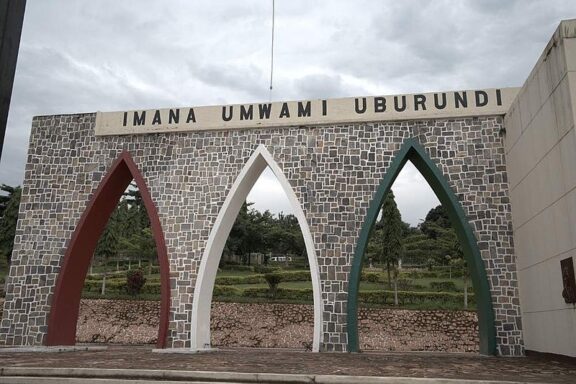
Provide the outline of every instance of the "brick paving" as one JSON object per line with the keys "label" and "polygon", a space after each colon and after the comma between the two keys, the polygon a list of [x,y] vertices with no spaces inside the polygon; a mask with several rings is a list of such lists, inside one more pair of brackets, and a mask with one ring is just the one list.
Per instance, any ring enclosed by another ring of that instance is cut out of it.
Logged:
{"label": "brick paving", "polygon": [[0,353],[0,368],[7,367],[95,368],[145,369],[261,373],[374,376],[436,378],[490,380],[555,383],[576,383],[576,359],[541,356],[532,356],[521,358],[488,357],[470,354],[414,353],[314,353],[275,349],[229,349],[200,354],[153,353],[149,346],[110,346],[104,351],[94,351],[51,353]]}

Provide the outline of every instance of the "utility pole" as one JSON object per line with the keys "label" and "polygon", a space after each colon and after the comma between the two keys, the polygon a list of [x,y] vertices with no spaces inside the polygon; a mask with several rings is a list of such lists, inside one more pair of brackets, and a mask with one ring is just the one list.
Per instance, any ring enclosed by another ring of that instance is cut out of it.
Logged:
{"label": "utility pole", "polygon": [[19,48],[25,9],[26,0],[0,0],[0,157],[1,159],[8,116],[13,85]]}

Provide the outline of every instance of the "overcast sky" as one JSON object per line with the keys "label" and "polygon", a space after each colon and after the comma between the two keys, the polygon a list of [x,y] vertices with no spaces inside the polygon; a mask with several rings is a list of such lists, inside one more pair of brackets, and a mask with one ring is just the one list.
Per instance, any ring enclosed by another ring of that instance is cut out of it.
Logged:
{"label": "overcast sky", "polygon": [[[0,167],[0,184],[21,185],[32,116],[41,115],[165,107],[257,102],[269,99],[271,0],[184,0],[178,1],[110,0],[28,0],[5,142]],[[521,86],[560,21],[576,17],[576,0],[383,1],[336,1],[276,0],[276,32],[273,100],[324,98],[515,86]],[[406,169],[395,185],[395,193],[405,221],[415,225],[436,202],[413,170]],[[251,195],[260,208],[288,211],[288,207],[268,202],[269,191],[279,187],[270,181],[271,175],[266,173]]]}

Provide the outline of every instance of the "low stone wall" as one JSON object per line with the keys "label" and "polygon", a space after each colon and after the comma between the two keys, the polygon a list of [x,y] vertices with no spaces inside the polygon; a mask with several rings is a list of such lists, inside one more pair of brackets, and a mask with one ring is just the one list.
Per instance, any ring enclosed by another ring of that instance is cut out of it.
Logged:
{"label": "low stone wall", "polygon": [[160,303],[156,301],[99,300],[93,300],[83,299],[81,303],[77,327],[77,342],[84,343],[108,343],[131,344],[151,344],[156,343],[159,324],[160,308]]}
{"label": "low stone wall", "polygon": [[[361,308],[359,312],[359,321],[360,349],[365,350],[411,351],[478,352],[478,327],[476,313],[461,311],[423,311]],[[276,304],[212,303],[212,346],[217,347],[240,347],[293,348],[306,349],[310,348],[313,335],[313,307],[309,305]],[[79,342],[144,343],[155,343],[159,321],[159,303],[139,301],[82,300],[78,325],[77,338]]]}
{"label": "low stone wall", "polygon": [[276,348],[292,348],[311,349],[313,337],[313,307],[309,305],[281,304],[257,304],[235,303],[213,303],[211,317],[212,345],[216,347],[253,347]]}
{"label": "low stone wall", "polygon": [[358,317],[360,344],[361,350],[410,351],[474,352],[479,352],[478,323],[476,312],[460,311],[424,311],[393,309],[374,309],[360,308]]}
{"label": "low stone wall", "polygon": [[[391,309],[374,309],[360,308],[358,320],[361,350],[402,351],[473,352],[478,352],[478,325],[476,312],[454,311],[422,311]],[[212,346],[217,347],[248,347],[309,349],[312,343],[313,331],[313,309],[312,305],[223,303],[212,303]],[[159,321],[159,302],[144,301],[82,300],[77,328],[77,342],[85,343],[154,344],[157,340]],[[4,302],[0,298],[0,309]]]}

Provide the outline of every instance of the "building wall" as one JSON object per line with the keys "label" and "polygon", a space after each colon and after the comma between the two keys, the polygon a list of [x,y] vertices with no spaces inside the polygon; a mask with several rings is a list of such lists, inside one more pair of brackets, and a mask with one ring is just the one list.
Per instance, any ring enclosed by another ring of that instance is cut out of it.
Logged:
{"label": "building wall", "polygon": [[513,216],[514,239],[516,250],[523,323],[526,349],[530,350],[576,356],[576,306],[565,303],[562,296],[563,285],[559,261],[568,257],[576,258],[576,132],[574,125],[576,118],[576,20],[562,22],[524,85],[505,118],[507,163]]}

